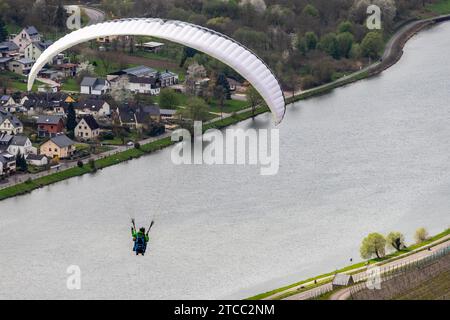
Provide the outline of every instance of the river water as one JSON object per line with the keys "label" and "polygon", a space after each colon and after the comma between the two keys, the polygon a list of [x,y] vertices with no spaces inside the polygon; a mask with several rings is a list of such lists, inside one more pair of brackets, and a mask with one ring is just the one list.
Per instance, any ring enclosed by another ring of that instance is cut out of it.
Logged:
{"label": "river water", "polygon": [[[173,166],[170,159],[171,148],[94,174],[72,179],[0,203],[0,298],[95,298],[192,299],[243,298],[347,265],[350,258],[359,261],[358,247],[362,238],[370,232],[403,231],[410,243],[415,229],[424,225],[433,234],[450,226],[450,61],[446,52],[450,52],[450,24],[446,23],[420,33],[406,45],[405,54],[399,63],[381,75],[337,90],[330,94],[289,106],[285,120],[280,127],[280,170],[277,176],[260,176],[258,167],[226,166]],[[130,216],[135,216],[139,224],[147,224],[152,217],[156,220],[149,252],[144,258],[132,255],[129,225]],[[81,273],[81,290],[67,290],[67,268],[71,265],[79,266]],[[236,127],[272,127],[270,115],[262,115],[254,121],[246,121]]]}

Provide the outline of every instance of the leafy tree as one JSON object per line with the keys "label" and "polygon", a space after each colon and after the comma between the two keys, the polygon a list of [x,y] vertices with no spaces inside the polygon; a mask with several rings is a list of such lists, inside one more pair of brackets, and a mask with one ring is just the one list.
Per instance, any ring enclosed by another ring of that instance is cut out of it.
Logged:
{"label": "leafy tree", "polygon": [[339,49],[337,37],[335,33],[328,33],[322,37],[319,44],[319,48],[337,60],[340,56],[339,55]]}
{"label": "leafy tree", "polygon": [[369,259],[375,256],[379,258],[383,257],[385,254],[386,240],[381,234],[377,233],[371,233],[365,238],[363,240],[360,250],[361,257],[364,259]]}
{"label": "leafy tree", "polygon": [[297,42],[296,46],[298,51],[303,55],[305,55],[306,54],[308,50],[305,38],[303,37],[299,37],[297,41]]}
{"label": "leafy tree", "polygon": [[187,59],[190,58],[194,57],[197,53],[197,50],[194,49],[189,47],[184,47],[182,57],[180,63],[180,67],[184,67],[184,65]]}
{"label": "leafy tree", "polygon": [[179,112],[183,118],[189,119],[193,121],[203,121],[208,119],[209,113],[209,108],[205,101],[201,98],[197,97],[190,97],[187,102],[187,105],[185,109],[183,109],[179,110]]}
{"label": "leafy tree", "polygon": [[180,102],[179,103],[179,98],[177,94],[174,90],[166,88],[162,90],[161,91],[159,97],[158,96],[159,104],[160,108],[165,109],[176,109],[176,108]]}
{"label": "leafy tree", "polygon": [[309,4],[305,6],[302,12],[303,14],[308,15],[312,17],[317,17],[319,16],[319,12],[313,5]]}
{"label": "leafy tree", "polygon": [[415,233],[415,239],[417,243],[420,243],[426,241],[428,238],[428,233],[426,229],[422,227],[422,228],[417,229]]}
{"label": "leafy tree", "polygon": [[228,100],[232,99],[231,98],[231,92],[229,83],[226,77],[223,73],[220,73],[217,78],[216,82],[216,86],[220,86],[222,87],[224,92],[225,92],[225,98]]}
{"label": "leafy tree", "polygon": [[348,32],[343,32],[345,33],[340,33],[337,37],[339,56],[348,58],[350,57],[350,53],[353,45],[354,38],[352,34]]}
{"label": "leafy tree", "polygon": [[398,251],[399,251],[405,247],[405,242],[403,234],[402,234],[399,232],[392,232],[387,235],[386,240],[388,245]]}
{"label": "leafy tree", "polygon": [[259,105],[263,103],[264,100],[263,99],[257,90],[252,86],[250,86],[247,90],[246,94],[247,98],[247,100],[249,103],[251,107],[253,116],[255,115],[256,109]]}
{"label": "leafy tree", "polygon": [[28,165],[26,161],[25,156],[20,153],[20,150],[16,156],[16,165],[19,170],[23,172],[27,172],[28,168]]}
{"label": "leafy tree", "polygon": [[7,31],[5,23],[1,16],[0,17],[0,42],[6,41],[8,37],[8,31]]}
{"label": "leafy tree", "polygon": [[66,25],[67,17],[67,13],[62,2],[63,1],[59,1],[55,12],[54,21],[54,25],[60,31],[65,29]]}
{"label": "leafy tree", "polygon": [[68,132],[73,134],[74,131],[77,125],[75,109],[74,108],[73,103],[70,103],[68,107],[67,115],[67,119],[66,128]]}
{"label": "leafy tree", "polygon": [[213,93],[214,98],[219,102],[219,106],[221,111],[221,117],[223,117],[224,104],[227,94],[226,89],[221,85],[217,85],[219,86],[215,86]]}
{"label": "leafy tree", "polygon": [[316,48],[318,43],[318,38],[314,32],[307,32],[305,35],[305,42],[306,48],[308,51],[317,49]]}
{"label": "leafy tree", "polygon": [[364,38],[361,44],[361,51],[363,56],[368,57],[374,59],[376,59],[380,57],[381,50],[383,49],[383,39],[381,33],[372,31],[374,32],[369,32]]}
{"label": "leafy tree", "polygon": [[352,33],[353,31],[353,24],[352,22],[347,20],[348,21],[343,21],[343,22],[339,24],[338,29],[338,33],[347,33],[345,32]]}

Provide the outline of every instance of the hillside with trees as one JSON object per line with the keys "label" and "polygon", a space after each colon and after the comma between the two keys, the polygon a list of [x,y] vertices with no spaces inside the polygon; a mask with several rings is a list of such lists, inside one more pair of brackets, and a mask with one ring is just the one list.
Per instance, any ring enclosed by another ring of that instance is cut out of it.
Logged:
{"label": "hillside with trees", "polygon": [[[274,71],[280,79],[285,90],[307,89],[333,80],[361,68],[380,56],[386,41],[396,28],[404,22],[414,17],[427,14],[426,5],[440,0],[252,0],[103,0],[97,4],[112,18],[131,17],[158,17],[186,21],[204,26],[231,36],[256,52]],[[8,25],[36,25],[40,30],[51,31],[62,28],[61,15],[62,0],[0,0],[2,19]],[[382,10],[382,30],[372,31],[366,27],[367,7],[371,4],[377,4]],[[209,57],[200,57],[202,63],[208,65],[217,74],[223,72],[227,75],[233,75],[233,71],[216,62],[211,62]]]}

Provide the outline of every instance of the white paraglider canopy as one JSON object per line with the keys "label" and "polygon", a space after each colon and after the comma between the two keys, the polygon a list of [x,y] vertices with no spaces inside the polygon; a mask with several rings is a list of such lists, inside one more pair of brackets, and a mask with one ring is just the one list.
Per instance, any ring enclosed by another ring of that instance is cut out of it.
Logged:
{"label": "white paraglider canopy", "polygon": [[151,36],[161,38],[193,48],[209,55],[228,65],[248,80],[261,95],[271,110],[277,124],[281,122],[285,114],[286,109],[284,96],[277,78],[262,60],[247,48],[226,36],[209,29],[180,21],[165,21],[160,19],[146,18],[131,18],[110,21],[85,27],[69,34],[60,39],[43,52],[34,65],[29,75],[28,82],[28,90],[30,91],[37,76],[41,69],[58,54],[67,49],[81,43],[96,39],[100,37],[133,35],[138,36]]}

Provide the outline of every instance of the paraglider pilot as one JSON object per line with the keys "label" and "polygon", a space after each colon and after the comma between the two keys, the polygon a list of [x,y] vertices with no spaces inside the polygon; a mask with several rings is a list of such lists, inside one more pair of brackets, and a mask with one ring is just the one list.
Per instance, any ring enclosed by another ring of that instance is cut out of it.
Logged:
{"label": "paraglider pilot", "polygon": [[147,244],[149,241],[149,234],[150,230],[153,225],[153,220],[147,232],[146,231],[143,227],[139,229],[139,231],[136,230],[134,219],[132,219],[132,224],[131,231],[134,243],[133,251],[138,255],[140,254],[143,256],[145,255]]}

